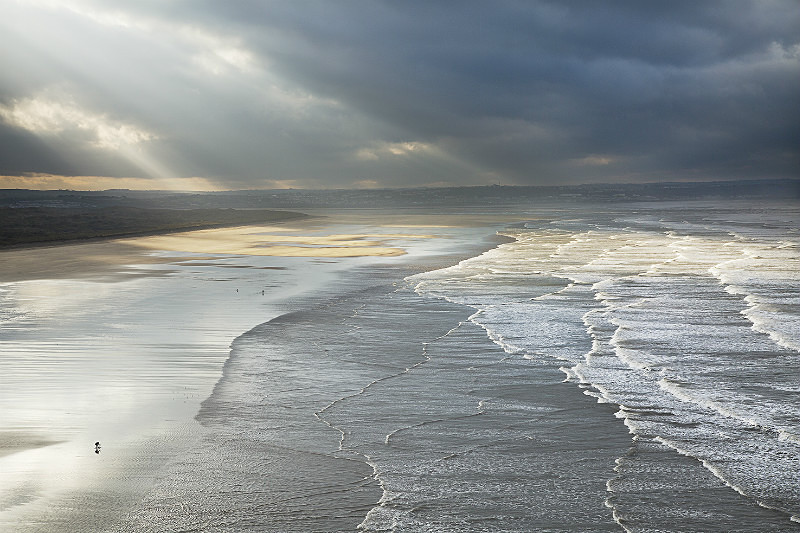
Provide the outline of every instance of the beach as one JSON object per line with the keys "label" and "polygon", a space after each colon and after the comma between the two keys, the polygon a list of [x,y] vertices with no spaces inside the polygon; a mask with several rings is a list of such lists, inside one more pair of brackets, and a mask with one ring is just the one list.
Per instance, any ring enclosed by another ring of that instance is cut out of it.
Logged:
{"label": "beach", "polygon": [[[794,204],[649,203],[622,206],[613,204],[425,210],[317,210],[313,219],[277,225],[237,227],[5,253],[2,290],[2,434],[0,527],[22,532],[49,531],[511,531],[796,531],[800,497],[792,477],[800,460],[797,443],[795,302],[798,210]],[[25,281],[20,266],[34,265]]]}
{"label": "beach", "polygon": [[[252,327],[334,294],[353,269],[391,260],[404,266],[428,257],[437,265],[460,248],[474,249],[475,229],[453,229],[420,217],[410,229],[375,221],[367,227],[362,220],[333,222],[331,218],[265,227],[234,227],[166,235],[4,251],[0,269],[2,300],[2,390],[0,394],[2,467],[1,525],[16,531],[47,531],[104,530],[120,520],[156,481],[168,464],[201,438],[204,428],[194,417],[220,377],[233,340]],[[95,453],[94,442],[101,442],[100,453]],[[485,227],[478,233],[491,236]]]}

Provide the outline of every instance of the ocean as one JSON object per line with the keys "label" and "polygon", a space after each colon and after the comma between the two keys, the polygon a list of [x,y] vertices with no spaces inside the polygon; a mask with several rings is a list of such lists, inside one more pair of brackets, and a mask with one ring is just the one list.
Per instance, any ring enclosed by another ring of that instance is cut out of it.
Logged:
{"label": "ocean", "polygon": [[[798,209],[790,205],[755,206],[697,202],[692,204],[645,204],[615,208],[538,211],[537,218],[500,232],[515,240],[456,266],[410,278],[418,294],[467,305],[476,311],[469,319],[510,356],[561,370],[565,383],[611,408],[630,434],[630,441],[613,461],[613,472],[607,475],[603,500],[615,522],[626,531],[797,531],[800,514],[800,246]],[[509,409],[506,399],[482,398],[482,409]],[[608,441],[607,431],[585,435],[599,447]],[[571,530],[530,522],[529,530]],[[590,450],[582,460],[595,462],[602,457]]]}
{"label": "ocean", "polygon": [[[220,313],[227,318],[211,337],[219,339],[240,327],[227,352],[216,339],[201,373],[187,373],[196,346],[165,333],[144,352],[155,361],[165,345],[181,351],[155,380],[172,381],[171,395],[184,388],[193,395],[170,410],[171,423],[158,422],[126,458],[116,459],[112,434],[100,455],[74,453],[73,461],[116,460],[116,466],[95,471],[105,490],[50,496],[26,484],[26,471],[14,472],[20,489],[6,492],[0,523],[20,531],[276,531],[517,532],[546,531],[717,532],[800,531],[800,210],[796,203],[695,202],[515,206],[451,210],[440,227],[404,215],[409,226],[441,238],[401,243],[411,253],[400,258],[331,259],[186,257],[164,275],[118,283],[104,305],[118,304],[120,288],[140,299],[149,291],[201,294],[213,287],[217,309],[197,297],[175,309],[174,299],[147,298],[162,316],[194,316],[181,325],[201,336]],[[113,322],[136,338],[160,327],[131,312]],[[22,284],[4,285],[6,320],[26,321],[11,315]],[[4,347],[22,345],[35,330],[18,325]],[[33,512],[19,498],[36,496],[50,508]],[[153,362],[134,367],[144,374]]]}

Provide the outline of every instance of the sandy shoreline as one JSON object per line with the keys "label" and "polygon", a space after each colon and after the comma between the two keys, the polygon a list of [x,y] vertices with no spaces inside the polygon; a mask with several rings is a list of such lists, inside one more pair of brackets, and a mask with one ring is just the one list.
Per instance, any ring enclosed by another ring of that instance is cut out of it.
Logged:
{"label": "sandy shoreline", "polygon": [[[170,460],[203,432],[193,418],[219,376],[233,338],[319,292],[350,268],[387,261],[421,265],[483,246],[474,241],[475,229],[467,231],[441,223],[436,217],[409,219],[405,215],[383,225],[360,214],[357,219],[317,218],[266,226],[231,227],[150,236],[0,251],[0,327],[5,329],[2,341],[4,386],[0,392],[0,410],[7,414],[0,429],[0,471],[4,472],[4,487],[0,488],[0,528],[12,525],[19,531],[68,531],[97,529],[79,520],[96,520],[75,510],[76,506],[99,506],[97,521],[116,520],[128,505],[136,501]],[[97,439],[103,443],[102,454],[95,455],[92,445]],[[476,233],[485,236],[494,233],[484,226]]]}
{"label": "sandy shoreline", "polygon": [[[0,248],[0,283],[33,279],[56,279],[104,277],[112,277],[121,272],[129,276],[135,272],[125,267],[132,265],[169,263],[173,258],[157,256],[148,253],[149,246],[136,245],[139,240],[176,234],[182,235],[245,227],[240,225],[225,225],[200,228],[139,233],[125,236],[103,237],[15,245]],[[290,222],[294,228],[312,227],[320,221],[312,222],[308,219],[296,220],[279,223],[269,227],[279,228],[286,231]]]}
{"label": "sandy shoreline", "polygon": [[[250,228],[258,228],[275,232],[298,232],[316,229],[320,221],[301,223],[294,221],[294,225],[256,226],[241,226],[163,233],[150,233],[140,236],[120,238],[103,238],[25,246],[0,249],[0,283],[4,283],[36,279],[101,279],[109,281],[140,275],[158,275],[153,272],[131,267],[131,265],[165,264],[180,260],[181,255],[154,254],[153,251],[256,255],[351,257],[362,255],[402,255],[402,251],[395,248],[373,246],[367,250],[363,242],[356,246],[351,243],[341,242],[334,236],[325,240],[317,239],[318,247],[333,242],[337,249],[297,251],[292,247],[266,247],[271,241],[267,239],[256,239],[239,236]],[[255,249],[256,245],[266,246],[262,250]],[[202,249],[205,244],[213,249]]]}
{"label": "sandy shoreline", "polygon": [[[265,226],[228,226],[180,231],[149,232],[132,236],[87,239],[15,246],[0,248],[0,283],[37,279],[97,279],[112,281],[136,276],[163,275],[163,271],[157,272],[131,267],[131,265],[152,265],[172,263],[181,259],[181,254],[170,255],[169,251],[176,252],[297,257],[319,257],[338,258],[380,256],[389,257],[405,255],[406,251],[402,245],[387,246],[386,241],[432,239],[464,225],[489,226],[514,218],[505,216],[487,215],[467,218],[458,214],[422,215],[416,213],[390,214],[379,219],[369,210],[350,210],[346,212],[319,209],[307,218],[289,220]],[[325,233],[323,229],[335,224],[390,229],[385,233],[366,232],[362,234]],[[425,230],[422,234],[414,231]]]}
{"label": "sandy shoreline", "polygon": [[[352,234],[300,235],[300,229],[271,226],[244,226],[215,230],[205,230],[141,238],[129,241],[131,245],[153,250],[200,253],[295,257],[332,257],[397,256],[407,253],[402,247],[386,246],[387,240],[435,238],[432,234],[376,234],[372,233]],[[278,232],[290,234],[276,234]]]}

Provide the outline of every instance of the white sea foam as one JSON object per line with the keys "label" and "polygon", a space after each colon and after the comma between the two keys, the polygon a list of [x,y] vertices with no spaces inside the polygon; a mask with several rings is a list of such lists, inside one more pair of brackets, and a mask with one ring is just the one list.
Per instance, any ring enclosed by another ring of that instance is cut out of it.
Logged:
{"label": "white sea foam", "polygon": [[[800,450],[797,432],[800,422],[800,403],[796,394],[796,368],[800,367],[800,255],[797,244],[778,229],[760,225],[754,217],[751,227],[716,221],[713,212],[703,221],[625,218],[625,228],[590,229],[579,220],[560,221],[503,232],[517,241],[460,264],[459,268],[417,276],[417,290],[480,308],[471,320],[485,328],[489,337],[509,352],[536,359],[546,355],[574,365],[558,365],[568,381],[591,385],[583,393],[623,406],[618,413],[635,437],[646,435],[696,459],[727,485],[765,506],[796,514],[800,507],[800,488],[790,473],[800,471]],[[475,287],[463,274],[481,272],[481,287]],[[566,283],[553,286],[552,280],[561,278]]]}

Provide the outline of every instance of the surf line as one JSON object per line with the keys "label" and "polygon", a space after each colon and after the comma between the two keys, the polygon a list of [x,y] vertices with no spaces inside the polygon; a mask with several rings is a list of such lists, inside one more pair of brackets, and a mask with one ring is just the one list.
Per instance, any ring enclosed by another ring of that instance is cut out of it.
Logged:
{"label": "surf line", "polygon": [[[333,401],[318,411],[314,412],[315,418],[340,434],[339,443],[337,451],[347,454],[352,454],[360,457],[360,459],[345,456],[341,458],[356,461],[363,462],[371,466],[373,470],[372,477],[380,486],[383,493],[376,506],[369,511],[358,528],[362,528],[376,509],[383,507],[394,499],[390,496],[384,481],[380,478],[380,472],[377,465],[370,456],[358,451],[345,448],[345,442],[348,432],[325,418],[325,413],[339,404],[348,400],[364,394],[371,388],[379,383],[400,377],[427,363],[432,359],[428,352],[429,345],[451,335],[464,325],[465,321],[459,321],[458,324],[443,334],[429,341],[422,342],[422,354],[423,359],[399,372],[372,380],[358,391]],[[355,309],[350,318],[355,318],[364,306]],[[386,436],[384,440],[387,445],[391,434],[406,428],[399,428]],[[468,415],[473,417],[481,412]],[[394,291],[399,293],[399,289]]]}
{"label": "surf line", "polygon": [[[373,380],[358,391],[335,400],[331,402],[322,409],[313,413],[316,418],[331,428],[336,430],[341,434],[340,438],[338,451],[362,454],[349,450],[344,449],[344,443],[347,432],[330,422],[324,418],[324,413],[340,403],[363,394],[372,387],[382,382],[397,378],[406,374],[430,361],[431,358],[427,351],[428,345],[444,338],[450,335],[462,326],[465,322],[461,321],[458,325],[451,329],[446,333],[430,341],[423,342],[423,347],[422,354],[424,359],[405,369],[399,372]],[[388,440],[389,436],[388,434],[385,440]]]}

